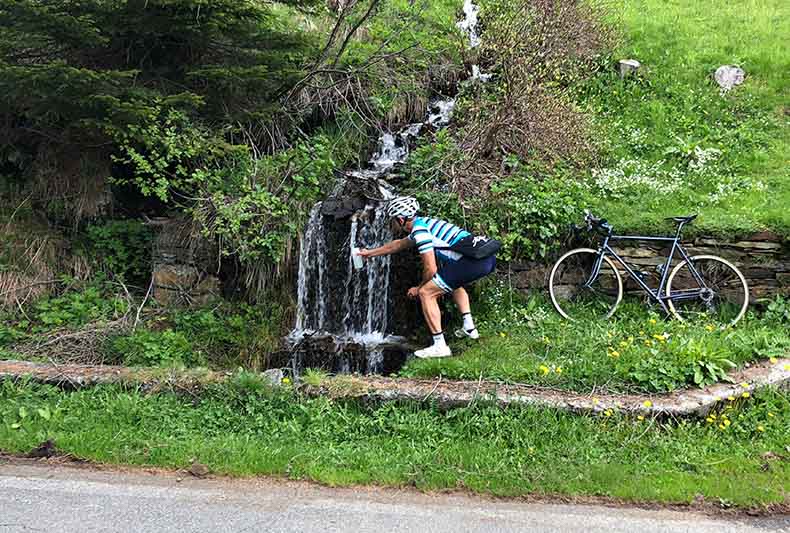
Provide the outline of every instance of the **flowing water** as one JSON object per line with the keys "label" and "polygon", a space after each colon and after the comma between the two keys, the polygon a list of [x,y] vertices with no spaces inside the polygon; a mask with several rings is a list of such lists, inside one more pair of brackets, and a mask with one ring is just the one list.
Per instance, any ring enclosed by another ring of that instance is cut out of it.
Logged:
{"label": "flowing water", "polygon": [[[292,363],[295,370],[304,365],[295,359],[311,352],[319,352],[334,360],[332,371],[357,371],[380,373],[389,367],[387,357],[406,358],[406,348],[390,319],[394,307],[393,288],[391,283],[392,257],[386,256],[366,260],[362,269],[355,270],[351,253],[352,247],[369,248],[380,246],[393,238],[386,216],[386,201],[395,194],[386,180],[407,158],[410,150],[421,133],[444,127],[449,124],[455,104],[455,98],[436,98],[429,103],[424,122],[410,124],[397,132],[385,132],[380,136],[377,148],[366,168],[348,171],[328,198],[312,207],[301,243],[298,274],[297,316],[295,326],[288,338],[295,354]],[[479,46],[480,40],[477,30],[478,7],[470,0],[465,0],[464,7],[465,18],[457,25],[467,33],[471,48]],[[472,80],[487,81],[490,75],[481,73],[478,65],[472,65]],[[343,353],[353,353],[358,358],[353,361]]]}

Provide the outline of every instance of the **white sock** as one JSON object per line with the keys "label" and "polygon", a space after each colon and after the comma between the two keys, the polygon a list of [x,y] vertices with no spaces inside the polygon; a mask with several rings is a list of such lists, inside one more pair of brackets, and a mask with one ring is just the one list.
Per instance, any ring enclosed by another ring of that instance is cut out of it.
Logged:
{"label": "white sock", "polygon": [[463,313],[463,326],[466,331],[471,331],[475,329],[475,327],[471,312],[467,313]]}
{"label": "white sock", "polygon": [[433,340],[433,344],[436,345],[442,346],[446,345],[446,343],[443,332],[438,332],[440,333],[432,334]]}

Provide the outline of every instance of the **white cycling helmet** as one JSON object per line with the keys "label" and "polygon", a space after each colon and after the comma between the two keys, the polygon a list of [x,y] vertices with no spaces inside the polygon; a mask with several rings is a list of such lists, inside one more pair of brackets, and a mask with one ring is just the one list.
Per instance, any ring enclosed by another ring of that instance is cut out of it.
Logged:
{"label": "white cycling helmet", "polygon": [[399,217],[403,217],[409,219],[414,217],[417,213],[419,209],[419,204],[416,198],[408,196],[399,196],[390,201],[387,210],[388,216],[392,218]]}

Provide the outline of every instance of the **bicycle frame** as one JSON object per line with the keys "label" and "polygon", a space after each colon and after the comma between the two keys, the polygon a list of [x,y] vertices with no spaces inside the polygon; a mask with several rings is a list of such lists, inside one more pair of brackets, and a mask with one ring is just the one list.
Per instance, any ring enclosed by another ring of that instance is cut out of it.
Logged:
{"label": "bicycle frame", "polygon": [[[704,281],[692,263],[689,256],[680,243],[681,224],[678,229],[675,237],[633,236],[629,235],[614,235],[610,232],[605,237],[603,242],[598,249],[598,255],[589,279],[582,287],[589,289],[599,276],[604,257],[608,255],[613,257],[648,295],[650,299],[658,303],[666,313],[670,313],[665,301],[672,299],[672,301],[699,298],[707,288]],[[660,282],[655,290],[648,286],[641,278],[617,253],[609,244],[609,241],[647,241],[672,243],[670,251],[663,266]],[[666,294],[666,284],[670,271],[670,267],[676,251],[688,264],[690,271],[700,287],[696,289],[686,289],[674,292],[671,296]]]}

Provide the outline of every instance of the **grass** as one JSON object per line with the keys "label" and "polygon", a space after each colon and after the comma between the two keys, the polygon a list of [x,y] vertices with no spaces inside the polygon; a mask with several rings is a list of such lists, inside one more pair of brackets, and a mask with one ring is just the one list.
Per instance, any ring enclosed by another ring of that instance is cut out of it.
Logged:
{"label": "grass", "polygon": [[169,393],[149,395],[107,386],[67,393],[48,386],[6,382],[0,385],[0,449],[12,453],[24,453],[46,439],[52,439],[61,452],[104,463],[182,468],[197,460],[217,473],[236,475],[276,475],[334,485],[373,484],[416,487],[421,490],[461,489],[502,496],[534,494],[597,495],[636,501],[689,502],[699,494],[725,505],[747,506],[786,502],[790,483],[790,462],[779,459],[789,453],[785,447],[790,440],[790,397],[770,391],[730,404],[727,426],[700,420],[664,422],[618,416],[578,416],[559,411],[520,407],[504,408],[480,404],[447,412],[411,403],[366,405],[297,397],[288,388],[278,392],[247,381],[212,387],[199,400]]}
{"label": "grass", "polygon": [[610,321],[570,322],[562,319],[545,299],[536,296],[526,300],[516,294],[510,294],[502,284],[495,282],[488,285],[476,299],[485,307],[480,308],[478,324],[483,339],[454,345],[455,356],[449,359],[410,360],[398,375],[406,377],[428,377],[443,376],[450,379],[475,379],[484,378],[535,384],[585,392],[603,389],[622,392],[661,392],[716,382],[733,366],[741,366],[748,362],[771,357],[783,357],[790,353],[790,336],[780,310],[762,316],[751,312],[736,328],[721,330],[706,324],[683,324],[649,311],[638,301],[624,301]]}
{"label": "grass", "polygon": [[[579,101],[596,117],[605,142],[607,161],[594,179],[606,199],[594,207],[620,230],[666,231],[662,217],[700,212],[700,219],[690,231],[726,236],[767,229],[790,235],[790,217],[786,208],[790,201],[790,177],[787,172],[790,135],[787,118],[790,86],[790,5],[780,0],[746,0],[724,3],[712,0],[690,2],[658,0],[618,0],[614,4],[625,34],[617,56],[639,59],[644,66],[643,76],[620,81],[609,69],[585,88]],[[748,73],[744,84],[722,97],[711,76],[721,64],[738,64]]]}

